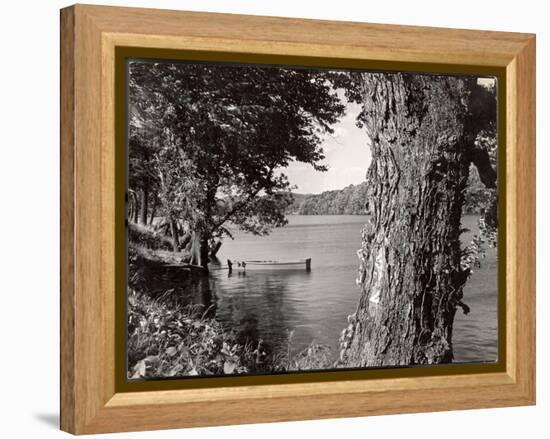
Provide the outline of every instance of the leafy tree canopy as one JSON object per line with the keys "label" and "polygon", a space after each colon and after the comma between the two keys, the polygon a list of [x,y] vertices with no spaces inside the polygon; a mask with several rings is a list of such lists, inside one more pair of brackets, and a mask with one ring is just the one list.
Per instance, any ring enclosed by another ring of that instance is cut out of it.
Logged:
{"label": "leafy tree canopy", "polygon": [[129,67],[130,149],[131,171],[130,182],[137,185],[144,180],[160,185],[165,210],[185,215],[193,230],[200,230],[208,236],[218,236],[229,233],[224,225],[231,222],[252,233],[265,234],[271,227],[285,224],[284,210],[292,201],[290,182],[285,175],[276,171],[295,160],[310,164],[320,171],[327,170],[321,163],[324,157],[322,146],[324,136],[333,132],[332,126],[344,112],[344,108],[325,72],[312,70],[211,64],[161,63],[133,61]]}

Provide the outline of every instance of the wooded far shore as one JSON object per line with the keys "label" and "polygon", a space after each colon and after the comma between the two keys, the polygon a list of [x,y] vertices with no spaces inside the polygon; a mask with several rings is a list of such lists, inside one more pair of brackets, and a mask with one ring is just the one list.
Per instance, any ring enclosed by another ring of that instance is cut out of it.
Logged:
{"label": "wooded far shore", "polygon": [[[292,193],[294,200],[292,204],[286,210],[286,214],[307,215],[366,215],[365,202],[369,183],[366,181],[355,185],[351,184],[341,189],[330,190],[317,194]],[[487,189],[480,180],[476,167],[472,167],[464,196],[463,214],[479,214],[490,206],[491,196],[491,189]]]}

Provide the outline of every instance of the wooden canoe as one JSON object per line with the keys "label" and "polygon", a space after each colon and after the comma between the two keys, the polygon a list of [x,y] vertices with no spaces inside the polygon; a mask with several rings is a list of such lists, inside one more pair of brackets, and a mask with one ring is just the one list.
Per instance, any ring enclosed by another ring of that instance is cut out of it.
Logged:
{"label": "wooden canoe", "polygon": [[233,260],[235,261],[227,260],[227,262],[229,269],[244,270],[280,270],[303,269],[307,271],[311,271],[311,258],[285,261],[271,260],[249,260],[241,261]]}

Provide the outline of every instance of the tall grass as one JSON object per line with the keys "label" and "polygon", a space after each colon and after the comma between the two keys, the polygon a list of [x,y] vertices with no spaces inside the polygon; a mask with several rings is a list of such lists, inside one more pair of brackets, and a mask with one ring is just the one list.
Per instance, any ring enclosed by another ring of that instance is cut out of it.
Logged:
{"label": "tall grass", "polygon": [[330,369],[336,367],[331,355],[330,347],[322,344],[318,344],[312,341],[308,347],[297,353],[293,353],[293,341],[294,331],[288,331],[285,343],[273,353],[272,360],[272,370],[275,372],[285,372],[302,371]]}

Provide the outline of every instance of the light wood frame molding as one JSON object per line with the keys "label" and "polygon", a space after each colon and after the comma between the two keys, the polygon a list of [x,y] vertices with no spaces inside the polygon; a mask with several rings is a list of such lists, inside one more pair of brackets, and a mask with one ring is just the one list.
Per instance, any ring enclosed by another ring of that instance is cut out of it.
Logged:
{"label": "light wood frame molding", "polygon": [[[535,404],[535,35],[527,34],[446,29],[159,10],[77,5],[61,10],[61,429],[75,434],[371,415]],[[490,66],[504,69],[506,80],[506,285],[506,368],[503,372],[471,374],[298,383],[137,392],[115,392],[114,213],[114,136],[115,48],[119,46],[324,57],[400,62]]]}

